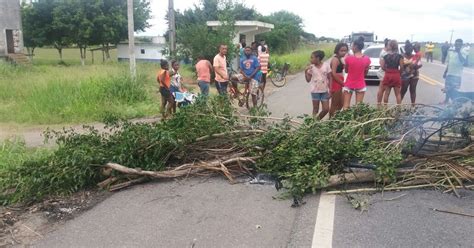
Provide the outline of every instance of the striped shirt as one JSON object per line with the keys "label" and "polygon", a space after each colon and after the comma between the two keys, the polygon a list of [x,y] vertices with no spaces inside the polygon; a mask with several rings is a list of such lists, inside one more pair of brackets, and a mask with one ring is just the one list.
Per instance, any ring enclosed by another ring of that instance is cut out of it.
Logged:
{"label": "striped shirt", "polygon": [[261,66],[261,72],[265,74],[268,73],[269,54],[265,53],[261,53],[258,58]]}

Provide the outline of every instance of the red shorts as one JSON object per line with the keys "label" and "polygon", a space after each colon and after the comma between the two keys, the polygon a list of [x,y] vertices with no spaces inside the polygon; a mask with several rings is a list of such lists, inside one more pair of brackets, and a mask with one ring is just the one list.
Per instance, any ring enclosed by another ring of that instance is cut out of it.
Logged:
{"label": "red shorts", "polygon": [[[337,92],[342,90],[343,86],[337,82],[337,81],[333,79],[332,81],[331,90],[330,88],[331,93]],[[344,77],[343,76],[338,74],[338,77],[342,80],[340,81],[344,81]]]}
{"label": "red shorts", "polygon": [[401,78],[400,71],[397,69],[388,69],[385,71],[385,75],[382,82],[382,83],[384,86],[395,87],[401,87]]}

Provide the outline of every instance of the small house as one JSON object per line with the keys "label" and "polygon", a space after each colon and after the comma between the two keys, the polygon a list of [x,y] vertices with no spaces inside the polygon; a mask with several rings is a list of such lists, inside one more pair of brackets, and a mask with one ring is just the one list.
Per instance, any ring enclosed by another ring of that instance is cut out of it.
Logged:
{"label": "small house", "polygon": [[21,22],[21,17],[20,0],[0,0],[0,57],[9,57],[23,52],[23,44]]}
{"label": "small house", "polygon": [[[164,56],[162,54],[166,47],[166,41],[164,37],[159,36],[157,37],[153,37],[148,40],[146,39],[136,39],[139,40],[135,42],[135,56],[137,61],[150,62],[159,62]],[[122,42],[117,45],[117,55],[118,61],[129,61],[129,42]]]}

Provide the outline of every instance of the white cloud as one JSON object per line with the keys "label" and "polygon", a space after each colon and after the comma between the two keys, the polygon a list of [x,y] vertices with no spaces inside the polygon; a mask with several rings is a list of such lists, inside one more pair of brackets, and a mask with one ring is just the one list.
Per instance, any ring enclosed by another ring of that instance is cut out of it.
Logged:
{"label": "white cloud", "polygon": [[[297,14],[303,18],[306,31],[313,33],[317,36],[323,36],[339,38],[349,34],[353,31],[374,31],[380,39],[387,37],[401,40],[410,39],[412,34],[415,40],[426,41],[431,40],[439,42],[449,40],[452,28],[454,32],[454,38],[462,38],[467,42],[474,42],[474,21],[473,17],[474,5],[471,0],[452,0],[424,1],[407,0],[387,1],[368,0],[348,1],[320,0],[316,1],[298,0],[249,0],[243,1],[247,6],[253,7],[259,12],[265,15],[281,10],[286,10]],[[150,21],[154,26],[145,33],[149,35],[157,35],[162,34],[168,29],[164,18],[168,7],[166,0],[151,0],[151,4],[154,18]],[[200,2],[199,0],[175,0],[175,9],[183,10],[192,7]]]}

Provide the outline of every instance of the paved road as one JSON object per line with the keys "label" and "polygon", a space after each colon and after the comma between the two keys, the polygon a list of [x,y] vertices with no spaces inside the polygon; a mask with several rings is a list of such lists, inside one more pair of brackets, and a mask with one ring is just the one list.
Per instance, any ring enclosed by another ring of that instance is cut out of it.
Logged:
{"label": "paved road", "polygon": [[[362,213],[353,209],[344,197],[322,194],[310,195],[305,198],[307,203],[299,208],[290,208],[290,202],[271,199],[278,194],[272,185],[252,185],[245,183],[231,185],[222,178],[209,178],[146,184],[116,193],[89,211],[74,219],[58,230],[48,235],[34,247],[307,247],[474,247],[474,218],[432,211],[432,208],[474,214],[474,191],[461,191],[463,198],[459,199],[452,195],[429,190],[417,190],[369,195],[363,195],[371,204],[368,211]],[[287,113],[293,116],[311,112],[311,105],[307,87],[300,73],[287,86],[277,91],[268,99],[269,106],[275,117]],[[418,85],[419,102],[432,104],[442,101],[441,85],[442,65],[425,65],[421,74],[431,75]],[[376,86],[370,86],[366,100],[371,103],[375,102]],[[465,73],[465,82],[472,82],[472,71]]]}

